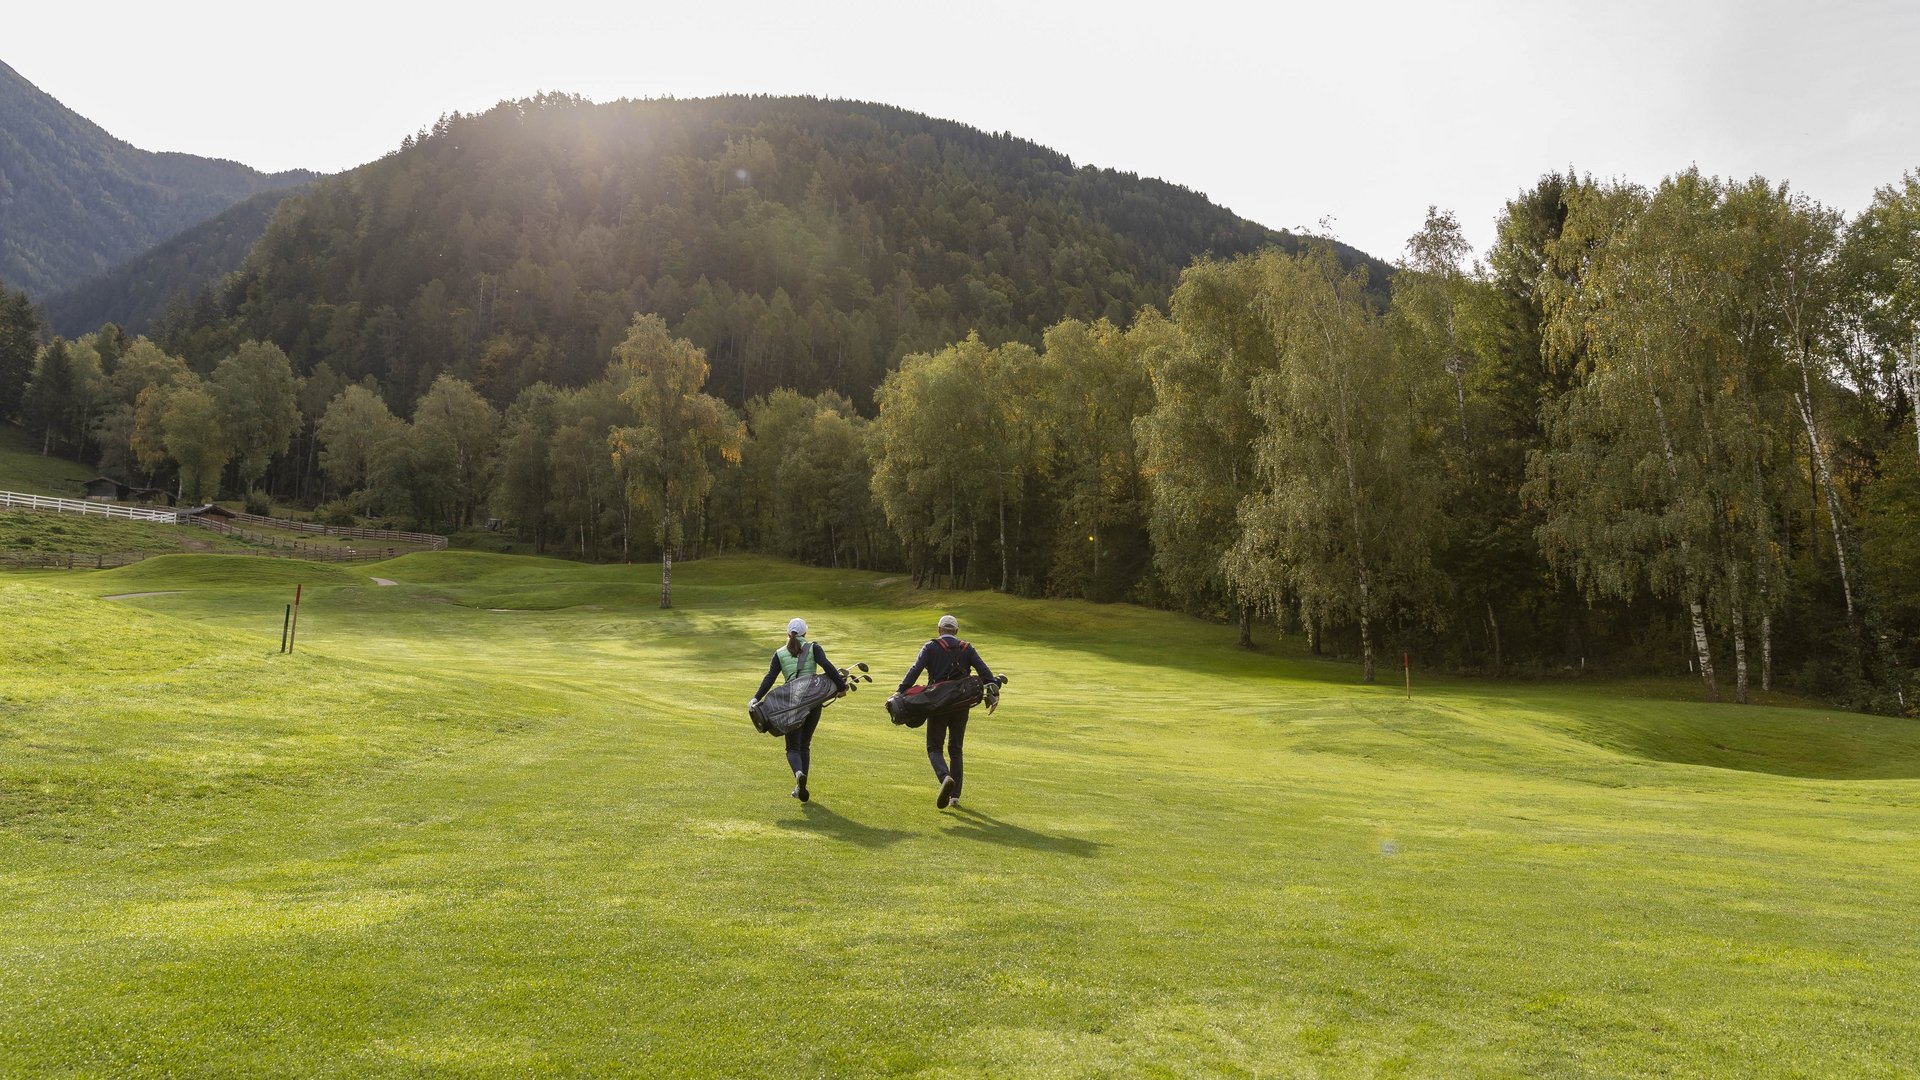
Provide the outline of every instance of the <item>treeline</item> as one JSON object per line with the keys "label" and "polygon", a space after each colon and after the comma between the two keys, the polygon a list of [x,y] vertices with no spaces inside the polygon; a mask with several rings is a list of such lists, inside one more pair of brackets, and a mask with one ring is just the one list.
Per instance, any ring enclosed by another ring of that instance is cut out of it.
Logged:
{"label": "treeline", "polygon": [[1601,666],[1614,670],[1695,670],[1712,698],[1782,683],[1878,709],[1909,711],[1920,632],[1919,444],[1912,425],[1920,368],[1920,175],[1884,189],[1854,222],[1764,180],[1730,183],[1685,172],[1652,189],[1551,176],[1507,206],[1486,264],[1471,264],[1455,220],[1437,211],[1408,245],[1385,308],[1328,252],[1266,253],[1190,266],[1172,296],[1169,319],[1147,310],[1130,329],[1066,322],[1048,332],[1043,351],[969,341],[907,360],[878,393],[874,487],[916,573],[1095,599],[1132,598],[1240,617],[1244,637],[1257,614],[1305,635],[1316,649],[1356,655],[1371,679],[1379,657],[1406,650],[1463,670]]}
{"label": "treeline", "polygon": [[[1550,176],[1508,204],[1485,262],[1473,262],[1452,216],[1433,211],[1384,289],[1327,248],[1199,260],[1182,272],[1165,311],[1055,322],[1033,343],[970,334],[906,357],[874,389],[871,420],[849,394],[775,387],[736,409],[715,395],[709,354],[656,315],[632,316],[591,377],[566,386],[535,380],[498,409],[479,386],[444,372],[396,412],[393,387],[319,362],[300,380],[277,348],[252,342],[200,365],[108,330],[41,348],[19,409],[46,443],[236,492],[258,483],[276,494],[417,527],[454,528],[492,516],[540,550],[598,560],[756,548],[827,565],[904,568],[922,583],[1165,605],[1303,635],[1317,652],[1355,657],[1365,675],[1403,649],[1426,665],[1485,672],[1694,670],[1714,697],[1781,685],[1888,712],[1910,710],[1920,646],[1920,435],[1913,424],[1920,369],[1920,173],[1886,188],[1851,222],[1780,185],[1724,182],[1687,171],[1652,188]],[[197,458],[178,414],[226,431],[225,459]]]}
{"label": "treeline", "polygon": [[868,412],[876,384],[903,354],[934,349],[976,330],[989,340],[1038,343],[1044,328],[1063,317],[1125,321],[1142,306],[1163,304],[1181,269],[1204,252],[1226,257],[1300,240],[1247,221],[1176,185],[1083,166],[1030,142],[884,106],[799,97],[596,103],[547,94],[440,121],[387,156],[284,201],[238,273],[175,306],[152,336],[198,368],[247,340],[274,341],[305,371],[324,360],[350,380],[375,377],[400,409],[444,373],[463,378],[501,409],[533,383],[579,388],[598,378],[634,311],[654,312],[711,358],[713,392],[737,407],[777,389],[838,394]]}

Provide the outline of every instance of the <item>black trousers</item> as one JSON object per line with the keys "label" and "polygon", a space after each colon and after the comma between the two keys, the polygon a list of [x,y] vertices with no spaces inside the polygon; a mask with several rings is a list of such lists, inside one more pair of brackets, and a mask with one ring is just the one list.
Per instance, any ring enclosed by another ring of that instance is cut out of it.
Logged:
{"label": "black trousers", "polygon": [[[928,756],[936,777],[943,781],[950,775],[954,782],[953,797],[958,798],[961,790],[963,766],[963,744],[969,711],[963,710],[955,714],[929,718],[926,723],[926,741]],[[946,758],[942,753],[943,741],[947,752]]]}
{"label": "black trousers", "polygon": [[811,709],[804,723],[799,727],[785,734],[786,754],[791,768],[795,773],[804,772],[811,773],[810,764],[810,746],[812,738],[821,718],[822,707],[817,705]]}

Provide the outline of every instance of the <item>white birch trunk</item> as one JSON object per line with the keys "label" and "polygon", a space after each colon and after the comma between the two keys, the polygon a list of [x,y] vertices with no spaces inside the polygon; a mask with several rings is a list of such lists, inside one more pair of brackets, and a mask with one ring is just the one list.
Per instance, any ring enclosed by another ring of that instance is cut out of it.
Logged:
{"label": "white birch trunk", "polygon": [[1818,480],[1825,497],[1843,588],[1847,617],[1850,625],[1854,622],[1854,606],[1837,494],[1811,407],[1810,390],[1807,373],[1803,364],[1802,371],[1805,394],[1795,393],[1794,398],[1807,433]]}
{"label": "white birch trunk", "polygon": [[1731,607],[1736,668],[1736,678],[1735,703],[1748,704],[1748,670],[1746,632],[1743,603],[1739,595],[1739,583],[1736,569],[1733,584],[1734,597]]}
{"label": "white birch trunk", "polygon": [[1763,614],[1761,621],[1761,631],[1762,665],[1761,684],[1763,692],[1770,692],[1771,686],[1771,614]]}
{"label": "white birch trunk", "polygon": [[[1690,559],[1690,542],[1683,536],[1678,539],[1683,559],[1687,563],[1690,595],[1688,603],[1694,641],[1702,678],[1706,686],[1710,700],[1717,702],[1721,700],[1716,681],[1702,604],[1700,598],[1700,587]],[[1662,439],[1664,456],[1670,477],[1678,487],[1679,476],[1662,400],[1658,392],[1653,392],[1652,399]]]}

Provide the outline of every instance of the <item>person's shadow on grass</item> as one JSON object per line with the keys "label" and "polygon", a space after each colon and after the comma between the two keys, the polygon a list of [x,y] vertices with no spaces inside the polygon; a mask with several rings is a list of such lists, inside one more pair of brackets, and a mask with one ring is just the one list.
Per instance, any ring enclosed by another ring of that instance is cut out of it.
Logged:
{"label": "person's shadow on grass", "polygon": [[854,821],[836,813],[817,801],[802,803],[803,821],[781,820],[775,823],[781,828],[816,833],[870,849],[882,849],[914,834],[905,831],[872,826]]}
{"label": "person's shadow on grass", "polygon": [[1093,857],[1104,845],[1099,842],[1074,837],[1053,835],[1030,830],[993,817],[970,807],[956,808],[956,816],[951,819],[959,827],[948,827],[946,834],[955,837],[1080,857]]}

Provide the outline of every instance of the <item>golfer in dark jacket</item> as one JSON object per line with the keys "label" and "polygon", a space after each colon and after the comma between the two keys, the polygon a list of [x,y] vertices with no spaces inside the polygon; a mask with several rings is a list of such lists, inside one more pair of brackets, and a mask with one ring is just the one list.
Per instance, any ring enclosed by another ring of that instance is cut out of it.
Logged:
{"label": "golfer in dark jacket", "polygon": [[[773,653],[767,674],[749,705],[750,710],[771,690],[777,678],[784,675],[786,682],[808,674],[825,674],[835,685],[841,694],[846,694],[847,685],[839,670],[829,659],[817,643],[806,642],[807,623],[795,617],[788,625],[788,642]],[[822,705],[814,705],[803,724],[785,735],[786,756],[795,778],[795,786],[790,795],[806,803],[810,798],[807,780],[810,769],[810,743],[821,718]]]}
{"label": "golfer in dark jacket", "polygon": [[[957,638],[957,620],[951,615],[942,615],[937,624],[939,635],[926,644],[896,691],[904,694],[925,671],[930,684],[962,678],[973,670],[984,680],[992,681],[994,677],[973,646]],[[937,808],[958,807],[962,782],[964,734],[970,709],[964,708],[946,715],[929,717],[926,724],[926,742],[929,760],[940,786],[936,802]],[[943,739],[951,762],[942,753]]]}

